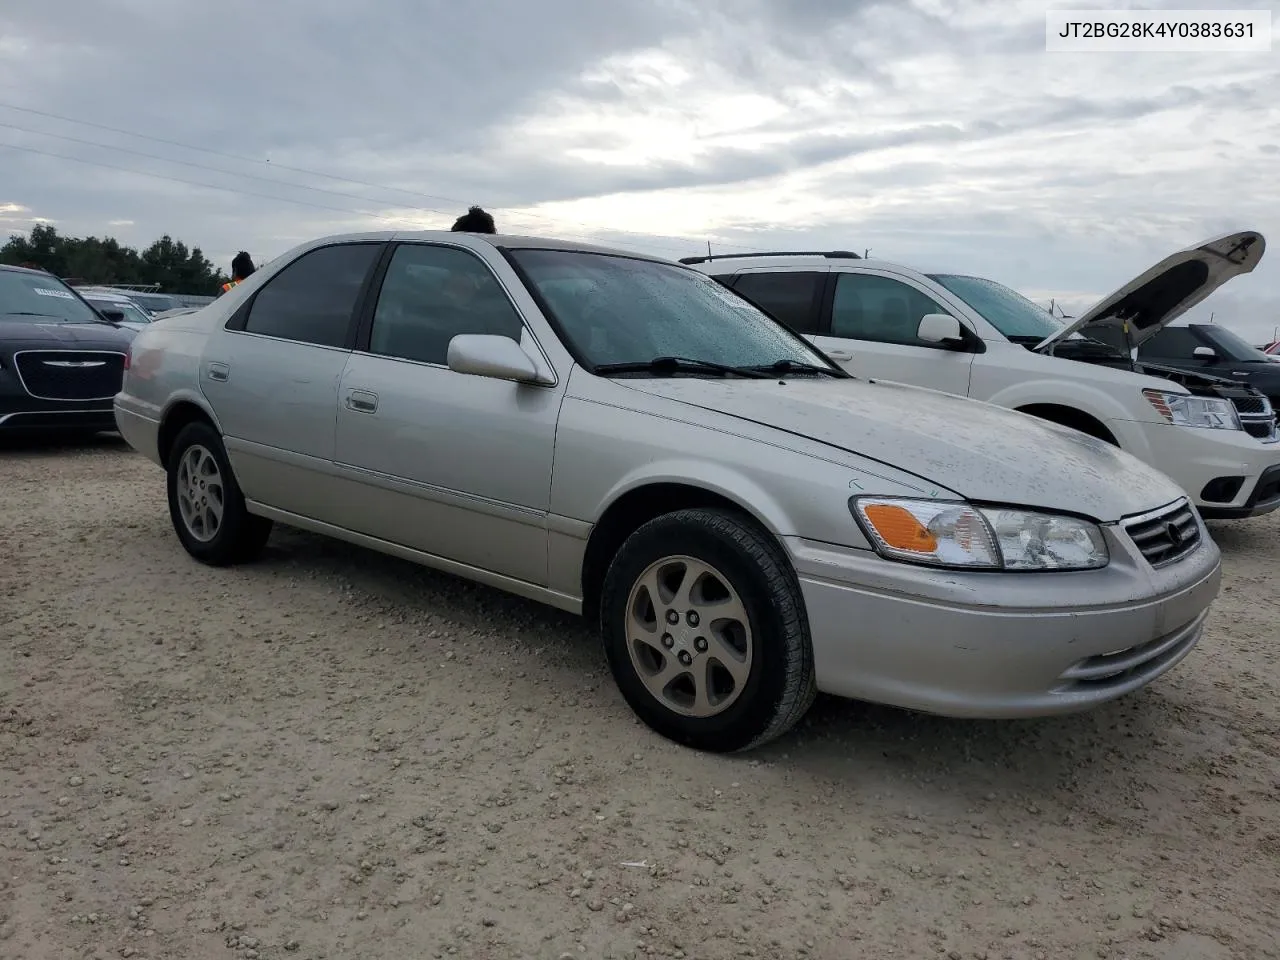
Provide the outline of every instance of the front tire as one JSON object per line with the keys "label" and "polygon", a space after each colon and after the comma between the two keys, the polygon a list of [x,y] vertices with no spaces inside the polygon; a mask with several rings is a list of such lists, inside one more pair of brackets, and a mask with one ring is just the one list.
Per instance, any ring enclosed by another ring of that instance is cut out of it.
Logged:
{"label": "front tire", "polygon": [[196,420],[181,429],[173,444],[167,472],[168,503],[174,529],[187,552],[197,560],[212,566],[223,566],[252,560],[260,554],[270,534],[272,521],[249,513],[231,468],[221,437],[211,425]]}
{"label": "front tire", "polygon": [[776,540],[734,512],[716,509],[688,509],[661,516],[643,525],[624,542],[607,571],[601,602],[601,629],[606,657],[621,692],[636,714],[652,729],[677,743],[712,752],[730,752],[756,747],[785,733],[805,714],[816,694],[812,648],[798,582]]}

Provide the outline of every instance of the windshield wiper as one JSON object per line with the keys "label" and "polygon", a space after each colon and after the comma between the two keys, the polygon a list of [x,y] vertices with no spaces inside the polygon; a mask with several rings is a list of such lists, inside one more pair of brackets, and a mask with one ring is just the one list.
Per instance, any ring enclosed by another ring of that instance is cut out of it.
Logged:
{"label": "windshield wiper", "polygon": [[5,316],[26,316],[43,317],[62,320],[63,318],[57,315],[53,315],[26,311],[6,311],[2,314]]}
{"label": "windshield wiper", "polygon": [[595,372],[604,375],[615,373],[640,372],[647,372],[655,374],[672,374],[681,372],[702,373],[715,373],[725,376],[733,375],[749,378],[768,378],[770,374],[757,367],[740,367],[721,364],[709,361],[673,356],[660,356],[647,361],[604,364],[595,367]]}
{"label": "windshield wiper", "polygon": [[770,364],[758,365],[748,368],[772,374],[795,373],[811,373],[820,374],[836,378],[848,378],[849,374],[844,371],[789,359],[781,359]]}

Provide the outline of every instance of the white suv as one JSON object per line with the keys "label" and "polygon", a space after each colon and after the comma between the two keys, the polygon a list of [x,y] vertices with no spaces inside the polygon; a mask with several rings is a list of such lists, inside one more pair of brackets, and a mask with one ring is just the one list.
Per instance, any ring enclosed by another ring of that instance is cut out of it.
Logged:
{"label": "white suv", "polygon": [[1266,249],[1262,235],[1251,231],[1222,236],[1171,255],[1076,318],[1062,321],[1012,290],[988,279],[945,273],[928,273],[846,252],[690,257],[682,261],[713,277],[806,336],[850,372],[860,377],[902,382],[995,403],[1065,425],[1113,443],[1166,473],[1183,487],[1207,518],[1244,518],[1280,508],[1280,449],[1272,405],[1257,389],[1225,379],[1136,361],[1136,347],[1227,281],[1254,269]]}

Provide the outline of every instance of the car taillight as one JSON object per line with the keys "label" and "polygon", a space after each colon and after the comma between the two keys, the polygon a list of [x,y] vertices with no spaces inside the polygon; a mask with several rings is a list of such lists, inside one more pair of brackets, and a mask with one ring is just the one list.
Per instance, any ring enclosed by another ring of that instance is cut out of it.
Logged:
{"label": "car taillight", "polygon": [[132,345],[130,344],[126,349],[123,367],[125,371],[129,370],[131,366]]}

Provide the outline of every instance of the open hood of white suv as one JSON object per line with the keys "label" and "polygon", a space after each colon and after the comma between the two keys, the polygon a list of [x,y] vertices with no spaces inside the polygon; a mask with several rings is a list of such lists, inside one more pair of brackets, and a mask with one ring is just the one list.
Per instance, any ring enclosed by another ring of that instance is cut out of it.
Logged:
{"label": "open hood of white suv", "polygon": [[1229,280],[1252,271],[1260,261],[1266,248],[1263,236],[1255,231],[1244,231],[1218,237],[1180,251],[1164,259],[1108,296],[1035,347],[1040,351],[1086,328],[1108,326],[1120,329],[1132,349],[1152,337],[1172,321],[1203,300]]}

